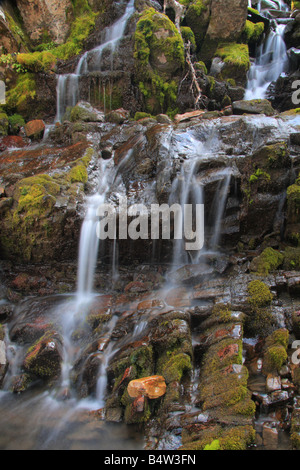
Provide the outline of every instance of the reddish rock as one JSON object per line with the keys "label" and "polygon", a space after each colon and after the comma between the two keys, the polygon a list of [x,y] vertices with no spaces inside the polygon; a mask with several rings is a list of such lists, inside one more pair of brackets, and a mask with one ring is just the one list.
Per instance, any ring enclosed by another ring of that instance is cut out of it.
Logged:
{"label": "reddish rock", "polygon": [[9,148],[23,148],[28,145],[29,141],[20,136],[4,136],[0,141],[0,151],[3,151]]}
{"label": "reddish rock", "polygon": [[130,382],[127,389],[129,396],[133,398],[137,398],[143,396],[145,396],[151,399],[155,399],[163,396],[166,392],[166,386],[165,379],[161,376],[150,376],[152,377],[147,377],[139,379],[134,380]]}
{"label": "reddish rock", "polygon": [[43,137],[44,132],[45,128],[45,123],[41,120],[35,120],[28,122],[25,126],[25,132],[27,137],[35,139],[39,139]]}
{"label": "reddish rock", "polygon": [[189,121],[194,118],[196,118],[200,116],[205,112],[203,111],[197,110],[199,111],[194,111],[185,113],[180,115],[179,114],[175,116],[174,120],[176,124],[180,123],[181,122]]}

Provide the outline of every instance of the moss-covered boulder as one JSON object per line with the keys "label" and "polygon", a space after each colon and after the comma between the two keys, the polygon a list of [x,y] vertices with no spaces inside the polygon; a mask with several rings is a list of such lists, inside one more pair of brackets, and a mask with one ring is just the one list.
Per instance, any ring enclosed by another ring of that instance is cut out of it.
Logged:
{"label": "moss-covered boulder", "polygon": [[181,35],[176,28],[174,24],[166,15],[159,13],[152,8],[145,10],[141,15],[138,21],[134,38],[135,42],[135,50],[134,54],[135,64],[135,80],[143,97],[144,103],[144,111],[154,115],[164,112],[171,112],[175,109],[179,79],[183,70],[184,64],[184,44]]}
{"label": "moss-covered boulder", "polygon": [[276,270],[280,266],[281,266],[284,260],[284,255],[276,250],[269,247],[264,250],[259,256],[253,259],[250,266],[251,271],[255,272],[258,274],[265,276],[271,272]]}
{"label": "moss-covered boulder", "polygon": [[193,0],[189,1],[181,0],[181,3],[187,4],[187,9],[185,17],[185,21],[188,26],[193,31],[198,49],[201,49],[202,44],[209,24],[210,14],[210,8],[211,0]]}
{"label": "moss-covered boulder", "polygon": [[265,344],[265,349],[263,361],[263,368],[262,370],[265,375],[276,372],[278,373],[287,360],[288,357],[287,350],[289,342],[289,334],[288,330],[284,329],[280,329],[275,331],[267,337]]}
{"label": "moss-covered boulder", "polygon": [[62,341],[56,333],[49,331],[33,345],[28,350],[23,363],[23,366],[27,373],[44,379],[59,376],[61,370],[62,358]]}
{"label": "moss-covered boulder", "polygon": [[247,44],[240,44],[233,42],[228,42],[226,43],[220,43],[215,53],[215,56],[221,58],[223,62],[222,68],[220,74],[220,78],[225,79],[233,79],[237,85],[245,86],[247,79],[247,74],[250,67],[250,63],[249,50]]}
{"label": "moss-covered boulder", "polygon": [[211,3],[211,11],[209,25],[201,49],[201,59],[205,61],[205,62],[211,60],[220,43],[233,43],[239,40],[246,24],[248,3],[247,0],[213,0]]}

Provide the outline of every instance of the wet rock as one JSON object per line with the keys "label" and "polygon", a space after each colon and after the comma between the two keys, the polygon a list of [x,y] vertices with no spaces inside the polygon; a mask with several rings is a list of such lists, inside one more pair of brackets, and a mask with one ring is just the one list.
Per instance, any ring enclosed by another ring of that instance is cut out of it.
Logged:
{"label": "wet rock", "polygon": [[81,100],[71,111],[70,118],[71,122],[98,122],[100,123],[105,121],[105,114],[92,107],[90,103],[82,101]]}
{"label": "wet rock", "polygon": [[120,109],[114,110],[109,113],[105,116],[106,121],[116,124],[122,124],[129,119],[130,113],[130,112],[122,108]]}
{"label": "wet rock", "polygon": [[263,426],[263,444],[267,450],[277,450],[278,448],[278,431],[276,427],[276,423],[265,423]]}
{"label": "wet rock", "polygon": [[273,392],[279,390],[281,390],[281,380],[279,376],[274,376],[273,374],[269,374],[267,377],[266,382],[266,388],[267,392]]}
{"label": "wet rock", "polygon": [[58,335],[48,332],[37,341],[27,352],[26,356],[23,363],[24,369],[29,373],[41,378],[57,377],[60,373],[62,361],[62,343]]}
{"label": "wet rock", "polygon": [[129,383],[127,388],[129,396],[133,398],[146,397],[151,398],[149,399],[154,399],[158,398],[162,396],[166,393],[166,386],[165,379],[161,376],[153,376],[144,378],[134,380]]}
{"label": "wet rock", "polygon": [[242,100],[240,101],[236,101],[232,103],[233,111],[234,114],[242,115],[243,114],[264,114],[267,116],[272,116],[276,113],[272,106],[269,100]]}

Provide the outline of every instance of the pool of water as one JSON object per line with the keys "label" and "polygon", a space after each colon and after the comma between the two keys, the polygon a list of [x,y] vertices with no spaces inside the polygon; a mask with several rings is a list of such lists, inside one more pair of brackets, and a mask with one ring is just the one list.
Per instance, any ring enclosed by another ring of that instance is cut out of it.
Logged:
{"label": "pool of water", "polygon": [[39,393],[28,393],[22,395],[0,392],[0,450],[121,450],[143,450],[143,437],[138,427],[123,424],[107,423],[95,416],[92,410],[93,406],[91,402],[58,401],[53,398],[49,392]]}

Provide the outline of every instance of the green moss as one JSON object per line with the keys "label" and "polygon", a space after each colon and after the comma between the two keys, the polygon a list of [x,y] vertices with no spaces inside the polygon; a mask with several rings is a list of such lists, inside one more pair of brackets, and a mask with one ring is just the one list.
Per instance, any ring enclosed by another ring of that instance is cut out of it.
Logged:
{"label": "green moss", "polygon": [[271,179],[270,175],[266,172],[258,168],[255,173],[250,176],[249,181],[251,184],[254,183],[258,182],[259,180],[263,180],[269,182]]}
{"label": "green moss", "polygon": [[36,95],[36,85],[34,75],[30,73],[26,73],[18,76],[17,81],[14,87],[7,91],[6,98],[6,107],[9,111],[13,112],[15,111],[20,114],[25,114],[28,110],[28,103],[34,99]]}
{"label": "green moss", "polygon": [[139,120],[146,118],[152,118],[153,116],[151,114],[143,112],[136,112],[134,118],[134,120],[138,121]]}
{"label": "green moss", "polygon": [[221,450],[220,442],[219,440],[215,440],[210,444],[206,445],[203,450]]}
{"label": "green moss", "polygon": [[261,281],[257,280],[253,280],[255,281],[250,282],[248,286],[249,298],[249,304],[255,308],[264,307],[270,304],[273,298],[273,296],[270,290],[266,284]]}
{"label": "green moss", "polygon": [[291,185],[287,190],[287,194],[288,214],[288,219],[289,223],[299,223],[300,221],[300,184],[299,177],[295,184]]}
{"label": "green moss", "polygon": [[220,44],[216,52],[216,56],[220,57],[224,62],[241,68],[245,71],[249,71],[250,65],[249,50],[247,45],[243,44],[233,43],[224,43]]}
{"label": "green moss", "polygon": [[196,49],[196,43],[195,36],[191,28],[189,27],[181,27],[181,33],[184,43],[190,43],[191,47],[192,47],[192,51]]}
{"label": "green moss", "polygon": [[135,366],[137,373],[137,378],[140,378],[150,376],[153,372],[153,368],[154,358],[152,345],[148,346],[144,346],[140,347],[133,352],[130,357],[130,364]]}
{"label": "green moss", "polygon": [[185,21],[188,27],[190,27],[194,34],[195,38],[198,48],[201,48],[209,22],[210,7],[210,3],[206,0],[195,0],[185,2],[181,0],[181,3],[186,5],[188,8],[185,17]]}
{"label": "green moss", "polygon": [[237,426],[225,431],[220,440],[220,446],[222,450],[246,450],[249,446],[255,442],[255,438],[256,434],[254,429],[250,426]]}
{"label": "green moss", "polygon": [[180,353],[172,356],[164,365],[161,372],[167,383],[176,382],[174,381],[180,382],[184,374],[192,369],[192,365],[190,356],[184,353]]}
{"label": "green moss", "polygon": [[284,347],[285,350],[287,350],[289,342],[289,331],[286,329],[282,328],[275,331],[270,335],[267,337],[266,342],[266,346],[267,348],[273,346],[280,346]]}
{"label": "green moss", "polygon": [[283,255],[284,257],[283,267],[287,270],[300,270],[300,248],[298,247],[287,247],[284,251]]}
{"label": "green moss", "polygon": [[252,43],[257,43],[258,41],[261,37],[264,31],[264,24],[263,22],[257,23],[256,24],[251,22],[252,21],[247,20],[243,31],[241,37],[241,41],[247,43],[245,44]]}
{"label": "green moss", "polygon": [[265,354],[264,359],[264,369],[267,372],[279,371],[286,361],[288,356],[286,351],[284,347],[279,345],[280,346],[273,346],[269,348]]}
{"label": "green moss", "polygon": [[270,247],[264,250],[257,258],[255,258],[251,264],[251,270],[262,276],[267,276],[271,272],[275,271],[280,266],[281,266],[284,260],[284,255]]}
{"label": "green moss", "polygon": [[49,51],[44,51],[40,52],[26,53],[21,53],[17,55],[17,63],[23,66],[27,71],[36,73],[39,72],[48,72],[54,69],[57,60],[55,56]]}
{"label": "green moss", "polygon": [[154,115],[164,112],[170,113],[174,110],[177,97],[178,81],[175,77],[177,73],[183,69],[184,65],[184,46],[182,38],[175,26],[166,15],[161,14],[151,8],[143,12],[137,24],[134,40],[135,40],[134,56],[135,60],[136,81],[144,98],[146,112]]}
{"label": "green moss", "polygon": [[13,114],[11,117],[10,115],[8,119],[9,121],[9,125],[10,133],[14,134],[18,134],[19,131],[21,127],[22,127],[25,125],[25,121],[22,115],[18,114]]}

